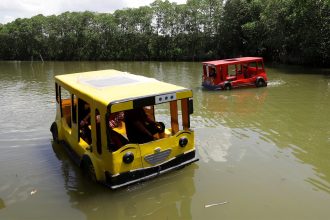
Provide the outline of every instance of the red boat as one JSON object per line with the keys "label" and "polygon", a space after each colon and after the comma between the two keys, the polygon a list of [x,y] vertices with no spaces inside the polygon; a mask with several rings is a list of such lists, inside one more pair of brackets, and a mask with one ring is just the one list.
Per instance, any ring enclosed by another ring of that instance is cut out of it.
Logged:
{"label": "red boat", "polygon": [[267,76],[264,67],[263,58],[259,57],[239,57],[241,58],[236,58],[203,62],[203,76],[202,87],[213,90],[231,90],[232,88],[245,87],[263,87],[267,86]]}

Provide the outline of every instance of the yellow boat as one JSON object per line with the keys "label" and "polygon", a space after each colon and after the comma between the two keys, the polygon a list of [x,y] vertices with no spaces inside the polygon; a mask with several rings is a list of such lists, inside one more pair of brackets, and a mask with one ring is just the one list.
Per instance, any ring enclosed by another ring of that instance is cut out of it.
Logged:
{"label": "yellow boat", "polygon": [[194,144],[194,132],[190,127],[190,116],[193,112],[192,91],[183,87],[159,81],[155,79],[132,74],[115,70],[96,71],[68,74],[55,76],[56,117],[50,129],[55,142],[63,142],[74,160],[92,180],[103,183],[114,189],[159,175],[185,166],[198,160]]}

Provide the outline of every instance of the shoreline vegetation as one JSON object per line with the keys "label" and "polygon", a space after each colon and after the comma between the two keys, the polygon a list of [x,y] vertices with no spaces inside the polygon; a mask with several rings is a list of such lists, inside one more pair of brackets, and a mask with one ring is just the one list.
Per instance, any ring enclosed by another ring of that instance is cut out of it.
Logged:
{"label": "shoreline vegetation", "polygon": [[12,22],[5,24],[0,24],[0,60],[83,61],[93,60],[151,61],[198,61],[229,58],[241,56],[263,56],[266,62],[330,67],[330,0],[324,0],[231,0],[187,0],[186,4],[178,4],[160,0],[156,0],[148,6],[118,10],[113,13],[79,12],[66,12],[59,15],[45,16],[41,14],[30,18],[19,18]]}

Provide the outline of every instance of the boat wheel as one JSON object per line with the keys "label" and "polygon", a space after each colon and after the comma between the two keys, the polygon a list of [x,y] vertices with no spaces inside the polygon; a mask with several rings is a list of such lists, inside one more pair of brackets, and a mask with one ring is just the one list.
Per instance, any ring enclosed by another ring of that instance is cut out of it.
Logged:
{"label": "boat wheel", "polygon": [[91,161],[88,157],[85,157],[82,162],[82,168],[84,175],[85,175],[91,180],[94,182],[98,181],[96,179],[96,177],[95,170],[93,165]]}
{"label": "boat wheel", "polygon": [[57,125],[55,122],[53,122],[50,129],[51,133],[52,133],[53,141],[57,143],[59,142],[58,136],[58,132]]}
{"label": "boat wheel", "polygon": [[266,81],[265,83],[264,79],[260,78],[261,79],[258,79],[256,83],[256,87],[265,87],[266,85]]}
{"label": "boat wheel", "polygon": [[224,87],[225,90],[231,90],[232,88],[231,84],[226,84]]}

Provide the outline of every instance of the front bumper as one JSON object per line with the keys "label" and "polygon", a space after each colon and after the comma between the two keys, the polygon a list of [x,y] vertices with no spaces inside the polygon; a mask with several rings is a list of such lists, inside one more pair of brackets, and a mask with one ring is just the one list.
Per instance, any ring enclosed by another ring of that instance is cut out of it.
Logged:
{"label": "front bumper", "polygon": [[156,166],[145,168],[140,169],[119,174],[120,175],[112,175],[108,172],[105,173],[106,177],[106,185],[111,188],[114,189],[118,188],[135,183],[141,181],[158,176],[159,175],[163,174],[172,170],[177,169],[190,164],[199,160],[195,155],[195,150],[194,150],[187,153],[179,155],[173,159],[163,163]]}

